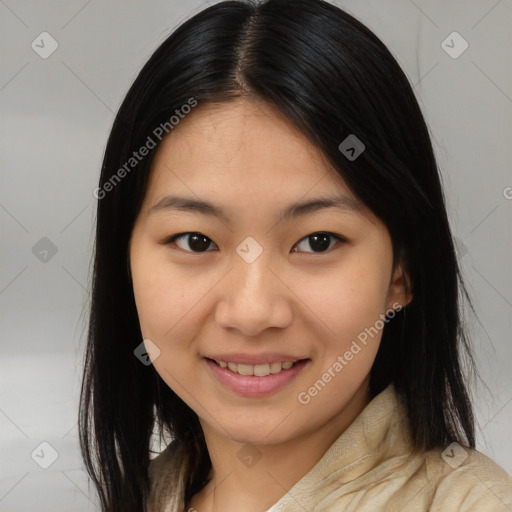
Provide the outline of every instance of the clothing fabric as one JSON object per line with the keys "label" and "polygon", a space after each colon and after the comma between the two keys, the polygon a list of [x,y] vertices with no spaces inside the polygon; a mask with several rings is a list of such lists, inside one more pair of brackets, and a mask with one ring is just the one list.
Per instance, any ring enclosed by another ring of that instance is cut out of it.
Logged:
{"label": "clothing fabric", "polygon": [[[489,457],[477,451],[464,448],[454,442],[449,446],[413,455],[406,408],[392,383],[377,395],[330,447],[318,463],[266,512],[498,512],[512,512],[512,477]],[[177,443],[172,443],[150,463],[149,474],[151,483],[150,512],[185,512],[185,504],[175,502],[177,474],[176,462],[179,458]]]}

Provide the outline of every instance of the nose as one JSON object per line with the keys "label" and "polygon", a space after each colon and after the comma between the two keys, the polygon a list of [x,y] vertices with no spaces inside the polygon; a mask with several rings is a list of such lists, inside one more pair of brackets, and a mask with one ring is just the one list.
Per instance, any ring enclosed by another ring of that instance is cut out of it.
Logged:
{"label": "nose", "polygon": [[236,255],[233,262],[233,267],[221,284],[221,297],[215,311],[215,319],[218,325],[228,329],[236,329],[246,337],[255,337],[266,329],[273,327],[286,328],[292,321],[292,310],[291,299],[293,294],[280,277],[278,271],[271,268],[264,252],[255,262],[248,263]]}

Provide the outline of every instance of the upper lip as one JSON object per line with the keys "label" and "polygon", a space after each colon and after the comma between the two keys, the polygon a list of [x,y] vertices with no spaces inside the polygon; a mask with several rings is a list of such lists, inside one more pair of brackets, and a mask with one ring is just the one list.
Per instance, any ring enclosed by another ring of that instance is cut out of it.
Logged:
{"label": "upper lip", "polygon": [[240,353],[220,354],[213,354],[205,356],[204,357],[218,361],[230,362],[243,364],[254,365],[277,362],[285,362],[290,361],[294,362],[303,359],[307,359],[306,357],[274,352],[256,354],[252,355]]}

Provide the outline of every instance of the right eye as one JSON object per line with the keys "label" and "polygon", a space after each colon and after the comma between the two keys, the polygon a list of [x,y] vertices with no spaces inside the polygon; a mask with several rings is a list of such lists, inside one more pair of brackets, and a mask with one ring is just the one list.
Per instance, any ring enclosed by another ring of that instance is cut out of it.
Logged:
{"label": "right eye", "polygon": [[[206,252],[211,252],[206,250],[213,242],[206,236],[200,233],[194,232],[187,232],[174,235],[166,240],[165,245],[177,245],[181,249],[187,252],[193,252],[197,253]],[[184,246],[189,245],[189,249]]]}

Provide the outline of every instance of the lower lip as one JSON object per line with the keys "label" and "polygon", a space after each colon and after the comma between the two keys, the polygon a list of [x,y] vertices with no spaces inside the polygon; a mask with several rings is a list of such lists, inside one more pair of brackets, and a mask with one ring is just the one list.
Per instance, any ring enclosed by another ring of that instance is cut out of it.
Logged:
{"label": "lower lip", "polygon": [[242,396],[257,397],[267,396],[277,391],[293,380],[298,374],[310,361],[309,359],[299,361],[290,368],[279,372],[262,377],[247,375],[243,375],[233,372],[226,368],[221,367],[211,360],[205,359],[206,363],[216,377],[221,383],[232,391]]}

